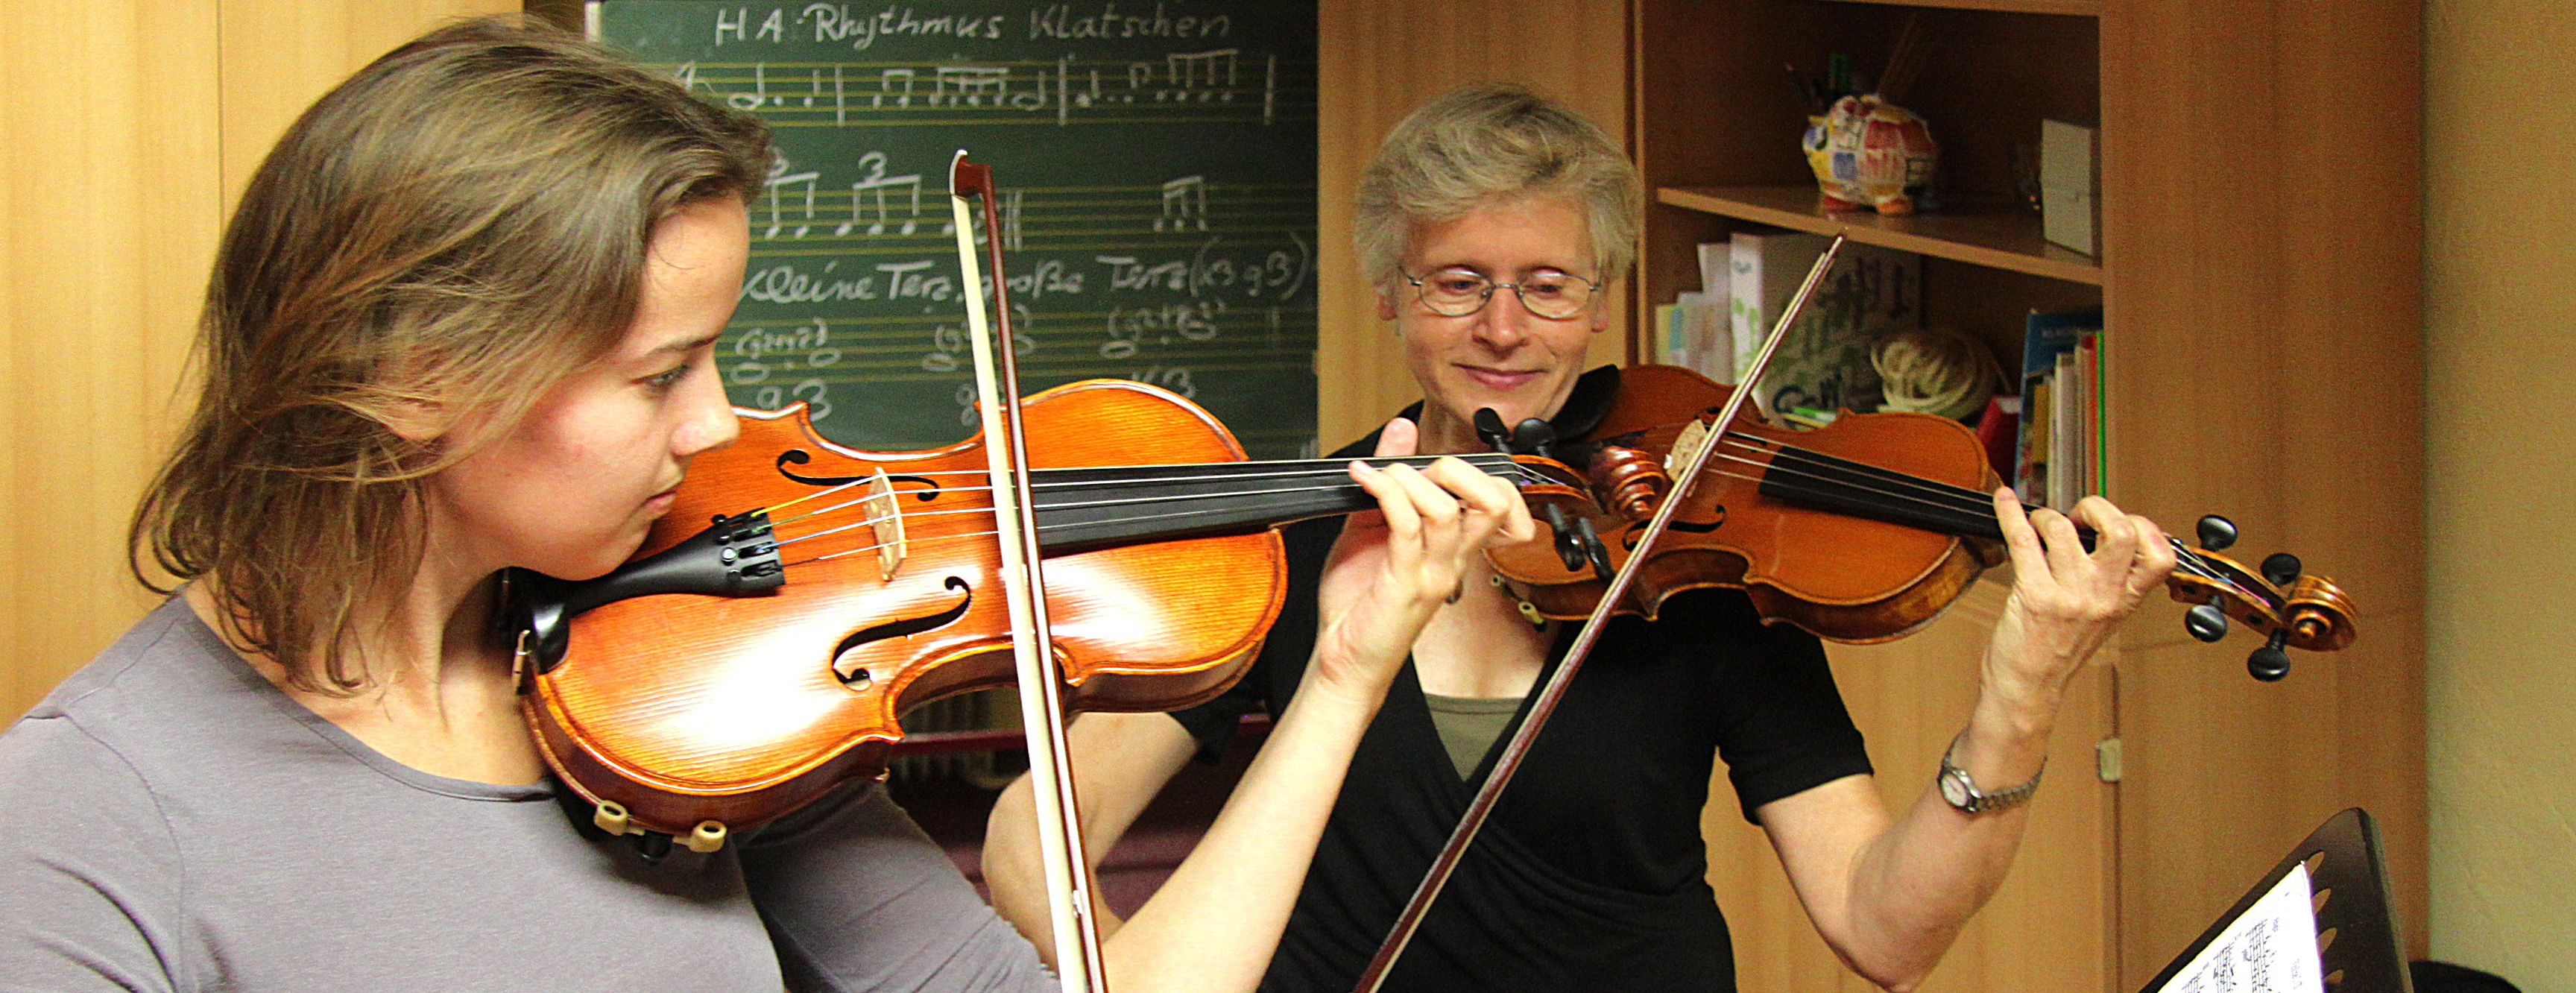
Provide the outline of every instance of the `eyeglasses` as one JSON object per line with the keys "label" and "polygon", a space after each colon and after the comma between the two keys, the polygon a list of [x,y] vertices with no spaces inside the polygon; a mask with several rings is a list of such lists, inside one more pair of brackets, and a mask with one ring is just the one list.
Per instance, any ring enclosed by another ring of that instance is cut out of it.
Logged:
{"label": "eyeglasses", "polygon": [[1404,276],[1417,290],[1421,302],[1435,314],[1452,317],[1468,316],[1481,310],[1498,289],[1511,289],[1530,313],[1543,319],[1560,320],[1575,318],[1588,305],[1599,286],[1588,279],[1557,271],[1534,272],[1516,283],[1496,283],[1480,273],[1463,269],[1442,269],[1418,277]]}

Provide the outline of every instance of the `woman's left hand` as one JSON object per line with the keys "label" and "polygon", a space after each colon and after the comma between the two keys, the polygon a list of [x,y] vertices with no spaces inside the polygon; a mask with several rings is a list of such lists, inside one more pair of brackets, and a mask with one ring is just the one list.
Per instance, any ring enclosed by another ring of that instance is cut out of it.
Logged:
{"label": "woman's left hand", "polygon": [[[1321,626],[1308,683],[1351,686],[1365,692],[1382,689],[1431,617],[1457,590],[1486,547],[1529,540],[1537,531],[1524,502],[1511,483],[1483,472],[1458,459],[1444,457],[1422,471],[1398,463],[1378,469],[1361,460],[1351,463],[1351,478],[1378,500],[1380,509],[1351,515],[1327,560],[1317,591]],[[1417,440],[1414,423],[1400,418],[1388,423],[1376,451],[1379,457],[1412,455]]]}
{"label": "woman's left hand", "polygon": [[[2123,513],[2107,499],[2091,495],[2078,502],[2070,516],[2044,508],[2028,513],[2007,487],[1994,493],[1994,503],[2014,568],[2014,584],[1983,662],[1985,696],[2030,730],[2044,730],[2073,675],[2150,592],[2162,585],[2176,563],[2172,544],[2154,521]],[[2095,530],[2095,550],[2084,551],[2074,525],[2079,522]]]}

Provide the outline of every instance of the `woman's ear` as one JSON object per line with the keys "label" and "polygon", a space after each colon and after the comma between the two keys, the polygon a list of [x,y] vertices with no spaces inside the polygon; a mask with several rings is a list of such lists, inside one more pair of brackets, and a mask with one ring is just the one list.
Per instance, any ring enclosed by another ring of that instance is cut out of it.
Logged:
{"label": "woman's ear", "polygon": [[1393,321],[1397,319],[1396,294],[1394,283],[1390,282],[1378,286],[1376,296],[1376,308],[1379,319],[1385,321]]}

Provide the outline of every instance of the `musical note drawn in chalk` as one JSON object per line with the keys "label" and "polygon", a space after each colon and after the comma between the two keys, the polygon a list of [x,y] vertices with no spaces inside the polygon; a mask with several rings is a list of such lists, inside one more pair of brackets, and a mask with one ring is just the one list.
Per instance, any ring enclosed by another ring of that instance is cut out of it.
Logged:
{"label": "musical note drawn in chalk", "polygon": [[[880,74],[880,92],[873,97],[871,107],[885,107],[889,95],[895,95],[895,105],[899,107],[910,107],[912,99],[912,91],[917,75],[914,69],[897,67],[884,69]],[[901,90],[897,96],[896,81],[901,80]]]}
{"label": "musical note drawn in chalk", "polygon": [[796,228],[792,237],[803,237],[810,231],[815,205],[815,187],[821,173],[813,171],[784,174],[787,164],[782,156],[774,162],[773,173],[779,173],[769,180],[766,190],[772,220],[763,237],[776,238],[784,227],[781,191],[791,184],[803,183],[802,210],[803,223]]}
{"label": "musical note drawn in chalk", "polygon": [[1157,232],[1167,230],[1182,231],[1195,219],[1195,228],[1200,231],[1207,231],[1205,176],[1193,175],[1170,180],[1162,183],[1162,215],[1155,220],[1153,227]]}
{"label": "musical note drawn in chalk", "polygon": [[[1227,48],[1195,53],[1174,53],[1166,56],[1170,98],[1176,101],[1190,101],[1195,93],[1195,100],[1203,103],[1221,97],[1224,102],[1232,102],[1236,80],[1238,49]],[[1222,67],[1222,80],[1220,84],[1220,63]],[[1157,99],[1164,99],[1164,94],[1158,94]]]}
{"label": "musical note drawn in chalk", "polygon": [[738,92],[726,94],[725,99],[731,107],[741,110],[757,110],[769,102],[766,92],[765,65],[756,62],[753,66],[753,89],[749,92]]}
{"label": "musical note drawn in chalk", "polygon": [[935,89],[933,104],[983,106],[989,96],[992,105],[998,107],[1004,104],[1010,70],[1006,67],[968,66],[940,66],[935,69]]}
{"label": "musical note drawn in chalk", "polygon": [[917,228],[920,209],[920,174],[886,176],[888,157],[883,151],[871,151],[860,157],[859,164],[867,175],[852,184],[850,220],[840,225],[835,235],[847,235],[860,219],[862,194],[873,193],[876,220],[866,229],[865,234],[872,236],[885,233],[889,214],[886,191],[900,187],[907,191],[910,212],[897,233],[911,236]]}

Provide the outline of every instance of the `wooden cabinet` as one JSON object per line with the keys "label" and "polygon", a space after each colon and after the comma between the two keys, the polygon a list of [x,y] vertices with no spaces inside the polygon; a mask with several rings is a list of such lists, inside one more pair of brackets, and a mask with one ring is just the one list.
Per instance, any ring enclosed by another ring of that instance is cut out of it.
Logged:
{"label": "wooden cabinet", "polygon": [[[1630,11],[1634,150],[1651,192],[1635,299],[1641,309],[1698,286],[1694,246],[1755,224],[1822,232],[1923,253],[1925,322],[1976,334],[2011,363],[2028,310],[2097,304],[2105,308],[2110,497],[2181,532],[2204,512],[2232,517],[2250,558],[2288,549],[2361,603],[2358,644],[2337,656],[2300,655],[2287,682],[2261,685],[2245,675],[2246,635],[2206,646],[2183,635],[2179,605],[2152,603],[2078,681],[2060,728],[2028,841],[2011,879],[1930,981],[1932,990],[2135,990],[2313,826],[2347,805],[2369,808],[2386,832],[2394,895],[2412,950],[2424,950],[2425,853],[2419,274],[2420,8],[2391,0],[2292,0],[2259,6],[2214,0],[1965,0],[1871,4],[1818,0],[1635,0]],[[1943,209],[1906,218],[1821,213],[1797,142],[1805,111],[1783,63],[1817,75],[1834,52],[1873,76],[1910,20],[1929,47],[1927,66],[1899,102],[1929,119],[1940,145]],[[2003,594],[1989,581],[1923,636],[1833,655],[1892,806],[1917,797],[1973,697],[1975,652]],[[1732,925],[1747,990],[1865,989],[1814,938],[1765,843],[1723,799],[1707,815],[1713,880]],[[2043,117],[2099,125],[2103,250],[2098,260],[2042,242],[2037,215],[2011,205],[2013,144],[2035,142]],[[2117,740],[2121,781],[2097,775],[2096,743]]]}

